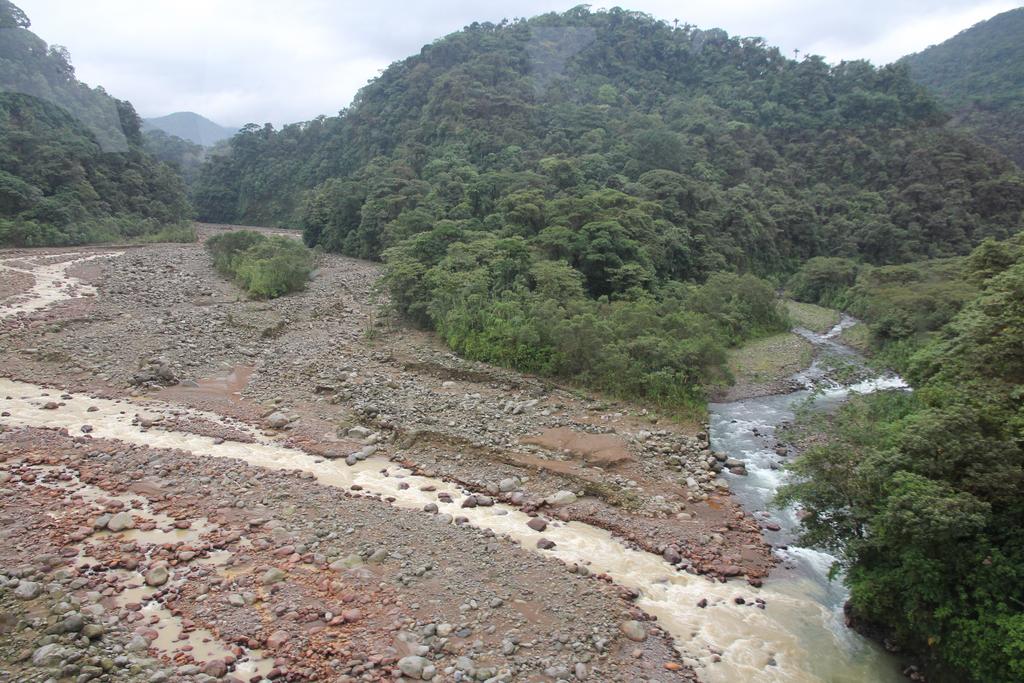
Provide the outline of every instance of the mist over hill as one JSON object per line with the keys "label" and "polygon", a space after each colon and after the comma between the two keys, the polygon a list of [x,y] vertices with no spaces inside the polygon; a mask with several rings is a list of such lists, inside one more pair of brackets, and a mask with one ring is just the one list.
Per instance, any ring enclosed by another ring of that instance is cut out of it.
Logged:
{"label": "mist over hill", "polygon": [[178,112],[159,117],[143,119],[143,130],[159,130],[166,133],[202,146],[210,147],[221,141],[229,138],[235,134],[238,129],[222,126],[194,112]]}
{"label": "mist over hill", "polygon": [[22,245],[73,244],[150,235],[187,218],[190,210],[181,180],[174,171],[143,151],[139,117],[129,102],[113,98],[101,88],[91,88],[77,80],[66,49],[48,45],[29,30],[30,20],[19,8],[4,0],[0,4],[0,210],[0,242]]}

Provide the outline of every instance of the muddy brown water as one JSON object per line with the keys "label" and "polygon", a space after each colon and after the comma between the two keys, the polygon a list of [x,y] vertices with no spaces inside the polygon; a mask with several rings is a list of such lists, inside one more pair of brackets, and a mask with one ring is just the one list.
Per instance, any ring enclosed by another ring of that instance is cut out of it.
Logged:
{"label": "muddy brown water", "polygon": [[[179,405],[94,398],[0,377],[0,424],[9,429],[22,427],[64,429],[79,435],[84,424],[92,426],[91,436],[155,448],[179,449],[199,457],[233,458],[270,470],[296,470],[311,473],[321,485],[347,489],[356,484],[369,493],[393,499],[396,506],[420,510],[431,502],[442,512],[467,517],[470,525],[491,530],[531,550],[569,564],[584,565],[641,594],[636,603],[670,633],[680,651],[708,683],[729,682],[855,683],[890,680],[891,666],[868,650],[851,646],[851,634],[834,627],[835,612],[817,594],[821,586],[806,576],[790,576],[785,582],[769,581],[760,589],[734,582],[724,583],[679,571],[654,554],[628,548],[605,530],[578,522],[551,522],[542,535],[528,527],[529,515],[507,506],[460,508],[467,493],[454,492],[449,503],[438,500],[434,492],[456,488],[440,480],[414,475],[388,461],[372,458],[351,467],[340,461],[324,459],[281,444],[263,436],[257,429],[234,423],[233,427],[254,435],[254,442],[223,441],[183,431],[140,428],[136,416],[158,421],[168,412],[225,421],[214,413],[184,410]],[[67,275],[66,270],[74,261],[51,264],[42,259],[31,266],[35,282],[28,295],[0,303],[0,317],[45,308],[65,298],[95,292]],[[542,536],[557,544],[549,551],[539,551],[535,545]],[[117,256],[104,252],[79,259]],[[44,408],[47,403],[61,401],[57,410]],[[764,610],[754,606],[757,598],[765,602]]]}

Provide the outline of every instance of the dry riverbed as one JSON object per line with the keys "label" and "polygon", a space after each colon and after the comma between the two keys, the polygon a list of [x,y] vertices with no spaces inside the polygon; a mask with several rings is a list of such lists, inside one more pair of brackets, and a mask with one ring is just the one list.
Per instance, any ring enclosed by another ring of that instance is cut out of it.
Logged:
{"label": "dry riverbed", "polygon": [[[441,514],[397,508],[379,494],[325,487],[311,472],[274,469],[89,434],[9,425],[0,416],[0,512],[4,520],[0,550],[0,680],[210,680],[215,678],[309,680],[677,680],[692,677],[693,656],[714,662],[716,652],[676,653],[668,636],[632,600],[637,597],[594,572]],[[402,328],[377,314],[377,264],[324,255],[307,291],[270,302],[249,301],[212,271],[202,245],[153,245],[123,249],[25,250],[2,253],[0,339],[4,377],[53,388],[54,416],[68,409],[62,393],[131,400],[125,411],[152,406],[132,427],[154,436],[187,433],[222,442],[296,448],[336,467],[381,460],[410,473],[445,481],[458,500],[493,501],[558,526],[576,520],[611,531],[628,547],[660,555],[666,571],[759,582],[772,563],[758,523],[731,501],[702,428],[678,424],[633,405],[587,395],[533,377],[459,360],[426,334]],[[40,262],[55,282],[45,306],[17,309],[31,298]],[[128,515],[131,527],[111,531],[109,520]],[[220,228],[201,225],[204,236]]]}

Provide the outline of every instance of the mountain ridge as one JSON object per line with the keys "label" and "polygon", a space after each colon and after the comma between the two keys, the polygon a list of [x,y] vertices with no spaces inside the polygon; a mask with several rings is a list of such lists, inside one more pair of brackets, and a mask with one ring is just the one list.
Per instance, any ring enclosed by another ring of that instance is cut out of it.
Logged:
{"label": "mountain ridge", "polygon": [[1024,6],[997,15],[962,31],[948,40],[902,58],[899,63],[907,66],[913,79],[931,90],[953,115],[952,125],[968,131],[1009,156],[1020,166],[1024,167]]}
{"label": "mountain ridge", "polygon": [[238,129],[221,125],[197,113],[189,111],[181,111],[162,116],[143,119],[143,130],[160,130],[166,133],[205,147],[210,147],[225,139],[232,137]]}

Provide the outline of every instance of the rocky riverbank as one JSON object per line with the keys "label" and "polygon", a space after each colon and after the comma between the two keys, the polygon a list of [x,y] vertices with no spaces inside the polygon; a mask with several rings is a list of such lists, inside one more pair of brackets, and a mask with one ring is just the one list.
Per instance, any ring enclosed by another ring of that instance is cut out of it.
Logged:
{"label": "rocky riverbank", "polygon": [[[634,547],[657,553],[679,571],[760,580],[773,562],[757,523],[730,500],[702,427],[681,425],[627,403],[610,401],[524,375],[459,360],[426,334],[401,328],[380,317],[374,293],[379,271],[376,264],[324,255],[308,291],[270,302],[249,301],[214,273],[201,245],[153,245],[70,265],[65,272],[90,287],[36,311],[6,315],[0,322],[6,377],[114,399],[124,397],[160,410],[137,426],[148,431],[172,430],[239,442],[267,440],[350,463],[377,456],[555,521],[581,520],[609,530]],[[273,671],[292,680],[373,680],[401,674],[403,656],[412,673],[449,680],[569,680],[667,680],[690,675],[662,636],[641,639],[629,622],[646,623],[629,598],[582,568],[565,567],[469,527],[437,523],[438,517],[397,510],[382,501],[328,490],[310,479],[252,467],[70,434],[18,429],[3,435],[4,514],[60,506],[61,520],[36,519],[63,564],[43,564],[14,536],[1,560],[10,587],[31,579],[68,584],[56,591],[80,599],[102,584],[118,595],[163,563],[170,583],[146,602],[107,606],[112,646],[126,648],[149,615],[149,602],[226,642],[212,659],[152,648],[160,634],[135,653],[118,653],[117,672],[141,676],[227,674],[253,659],[273,666],[250,674],[255,681]],[[213,528],[181,546],[111,543],[89,548],[90,565],[73,562],[96,535],[116,542],[95,520],[120,511],[115,504],[56,497],[53,487],[33,485],[64,476],[112,495],[128,493],[184,525],[204,518]],[[64,632],[53,642],[79,653],[70,663],[107,657]],[[45,646],[36,627],[19,627],[21,652]],[[269,628],[282,616],[293,615],[296,625],[283,641]],[[267,588],[260,579],[275,566],[288,576],[280,589]],[[12,296],[33,285],[20,275],[3,281]],[[23,259],[40,251],[3,253],[3,258]],[[365,617],[346,622],[344,610],[360,610]],[[34,474],[32,467],[63,467]],[[235,567],[256,568],[236,576]]]}

